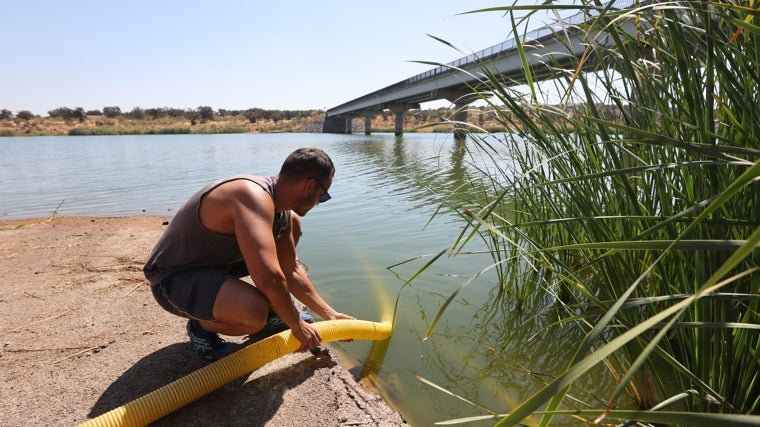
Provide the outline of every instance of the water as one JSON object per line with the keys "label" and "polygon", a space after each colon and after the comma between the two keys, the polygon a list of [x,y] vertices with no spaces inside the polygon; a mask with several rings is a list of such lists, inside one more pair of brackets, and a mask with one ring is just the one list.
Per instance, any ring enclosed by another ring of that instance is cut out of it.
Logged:
{"label": "water", "polygon": [[[197,188],[219,177],[242,173],[275,175],[286,155],[302,145],[322,147],[333,159],[337,170],[330,193],[334,198],[312,210],[304,220],[304,232],[298,254],[310,267],[309,274],[321,293],[336,309],[366,320],[382,320],[391,314],[402,284],[434,254],[451,245],[461,228],[452,214],[443,214],[428,223],[439,202],[430,192],[444,194],[456,187],[469,167],[458,154],[452,136],[439,134],[407,134],[400,138],[388,135],[280,134],[241,134],[233,135],[184,135],[0,138],[0,219],[48,217],[54,212],[68,216],[126,216],[142,214],[171,215]],[[571,331],[548,327],[546,319],[526,317],[495,306],[492,316],[483,308],[494,304],[495,279],[486,273],[467,287],[452,304],[431,338],[422,342],[426,330],[442,303],[458,286],[489,263],[488,257],[470,255],[443,259],[400,292],[396,328],[376,383],[384,396],[414,426],[426,426],[442,420],[484,414],[483,410],[438,390],[418,379],[417,375],[467,399],[501,413],[510,411],[518,401],[527,398],[565,365],[565,351],[581,337]],[[339,343],[336,348],[359,369],[369,353],[370,342]],[[595,391],[608,388],[611,382],[603,373],[581,384]],[[467,425],[493,425],[493,421]],[[574,397],[591,400],[585,393]],[[414,258],[390,270],[386,268]]]}

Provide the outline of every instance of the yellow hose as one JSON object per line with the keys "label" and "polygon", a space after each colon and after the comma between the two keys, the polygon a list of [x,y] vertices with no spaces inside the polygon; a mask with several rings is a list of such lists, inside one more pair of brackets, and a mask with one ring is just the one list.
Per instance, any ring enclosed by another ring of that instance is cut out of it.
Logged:
{"label": "yellow hose", "polygon": [[[299,348],[301,343],[292,335],[290,329],[277,334],[243,348],[221,359],[141,397],[81,424],[80,426],[144,426],[186,405],[231,381]],[[324,342],[349,339],[383,340],[389,338],[391,333],[391,323],[381,323],[359,320],[334,320],[314,323]]]}

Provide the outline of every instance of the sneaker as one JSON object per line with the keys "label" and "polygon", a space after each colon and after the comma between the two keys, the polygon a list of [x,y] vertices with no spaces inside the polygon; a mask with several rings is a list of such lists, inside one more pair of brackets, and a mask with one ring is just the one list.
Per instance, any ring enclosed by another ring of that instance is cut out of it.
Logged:
{"label": "sneaker", "polygon": [[300,313],[300,317],[307,323],[314,323],[315,321],[315,319],[310,315],[306,313]]}
{"label": "sneaker", "polygon": [[216,333],[203,330],[196,320],[191,319],[187,323],[186,327],[188,336],[202,363],[207,364],[211,363],[231,353],[231,347]]}

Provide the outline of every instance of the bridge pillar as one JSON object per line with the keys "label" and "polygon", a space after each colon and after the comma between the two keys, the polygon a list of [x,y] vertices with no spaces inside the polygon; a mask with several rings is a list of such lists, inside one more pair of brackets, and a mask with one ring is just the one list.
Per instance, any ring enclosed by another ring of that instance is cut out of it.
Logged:
{"label": "bridge pillar", "polygon": [[372,116],[368,114],[364,116],[364,131],[365,135],[371,135],[371,122]]}
{"label": "bridge pillar", "polygon": [[395,125],[395,136],[399,136],[403,135],[403,127],[404,113],[411,109],[418,109],[420,108],[418,103],[405,103],[401,104],[392,104],[387,107],[394,113]]}
{"label": "bridge pillar", "polygon": [[348,134],[352,133],[352,119],[343,117],[333,116],[335,117],[325,117],[323,124],[323,133],[341,133]]}
{"label": "bridge pillar", "polygon": [[438,93],[443,96],[455,105],[454,126],[454,131],[453,131],[455,140],[464,140],[466,137],[466,133],[468,114],[467,106],[471,103],[480,98],[477,94],[475,94],[469,88],[465,89],[444,89]]}
{"label": "bridge pillar", "polygon": [[406,110],[405,109],[403,110],[394,110],[394,114],[395,124],[394,132],[395,136],[399,136],[403,135],[403,124],[404,114]]}
{"label": "bridge pillar", "polygon": [[454,128],[453,132],[455,140],[464,140],[466,139],[468,112],[467,105],[468,107],[469,103],[455,103],[454,124]]}

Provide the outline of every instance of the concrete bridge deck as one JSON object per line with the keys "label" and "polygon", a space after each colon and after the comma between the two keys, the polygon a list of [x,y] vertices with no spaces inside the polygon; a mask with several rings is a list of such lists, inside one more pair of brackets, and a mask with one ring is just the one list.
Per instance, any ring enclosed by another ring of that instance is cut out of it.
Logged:
{"label": "concrete bridge deck", "polygon": [[[457,113],[456,121],[465,122],[467,113],[464,107],[478,98],[473,95],[472,87],[477,85],[485,67],[495,74],[518,85],[526,82],[516,39],[510,39],[454,61],[409,78],[347,102],[327,110],[323,132],[334,133],[352,133],[351,121],[355,118],[365,118],[365,134],[371,134],[371,118],[385,110],[391,110],[395,116],[395,135],[403,134],[403,116],[408,110],[419,109],[420,103],[444,99],[455,105]],[[590,18],[584,13],[579,13],[562,20],[562,24],[550,25],[530,32],[521,38],[527,54],[527,62],[537,74],[532,77],[540,80],[549,77],[548,67],[534,67],[538,64],[551,62],[561,66],[570,64],[586,50],[585,36],[578,25],[586,22]],[[634,0],[610,1],[617,10],[634,6]],[[600,44],[611,43],[607,36],[603,35],[595,40]],[[554,34],[561,31],[564,37],[561,41]]]}

